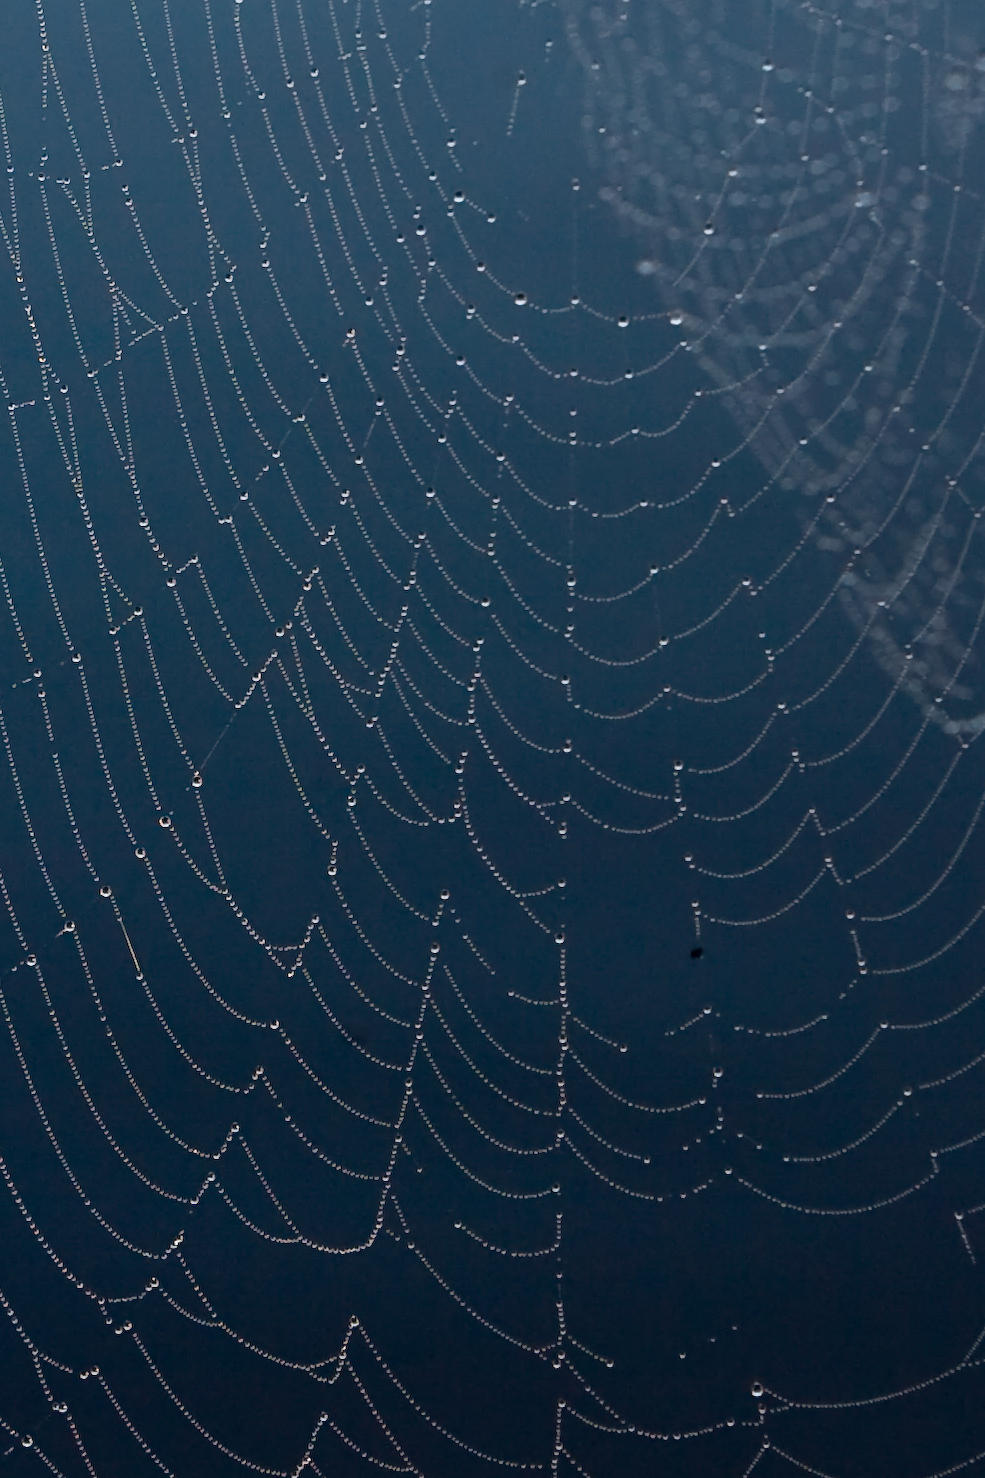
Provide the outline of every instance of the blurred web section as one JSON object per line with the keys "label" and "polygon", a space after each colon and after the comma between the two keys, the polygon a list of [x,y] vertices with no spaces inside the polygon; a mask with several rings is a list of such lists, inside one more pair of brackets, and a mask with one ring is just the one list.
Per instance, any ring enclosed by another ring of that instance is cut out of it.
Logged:
{"label": "blurred web section", "polygon": [[982,509],[983,141],[985,114],[985,32],[973,7],[878,5],[857,1],[840,5],[762,4],[716,8],[715,24],[694,5],[566,5],[569,34],[585,71],[585,139],[606,181],[602,195],[647,253],[637,263],[771,477],[788,492],[806,531],[843,569],[837,598],[888,673],[948,732],[973,735],[981,730]]}

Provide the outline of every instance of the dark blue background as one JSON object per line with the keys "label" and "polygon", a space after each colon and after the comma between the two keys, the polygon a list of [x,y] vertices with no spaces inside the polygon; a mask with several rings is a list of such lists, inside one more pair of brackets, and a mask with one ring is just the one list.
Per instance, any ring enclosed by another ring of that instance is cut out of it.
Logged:
{"label": "dark blue background", "polygon": [[0,1261],[4,1470],[110,1475],[322,1472],[708,1474],[930,1475],[981,1468],[982,940],[981,597],[981,88],[974,14],[955,4],[876,19],[865,5],[488,5],[56,4],[9,17],[0,71],[9,194],[0,204],[7,258],[0,274],[2,677],[0,868],[3,877]]}

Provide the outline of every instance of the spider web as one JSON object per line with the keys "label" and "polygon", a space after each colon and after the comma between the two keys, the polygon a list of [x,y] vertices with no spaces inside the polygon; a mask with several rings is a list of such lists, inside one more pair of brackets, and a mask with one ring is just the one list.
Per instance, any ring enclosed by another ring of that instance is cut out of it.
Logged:
{"label": "spider web", "polygon": [[59,0],[7,18],[0,57],[2,470],[0,1113],[0,1409],[6,1473],[211,1474],[920,1475],[982,1472],[982,1108],[982,431],[984,35],[970,3],[507,3]]}

